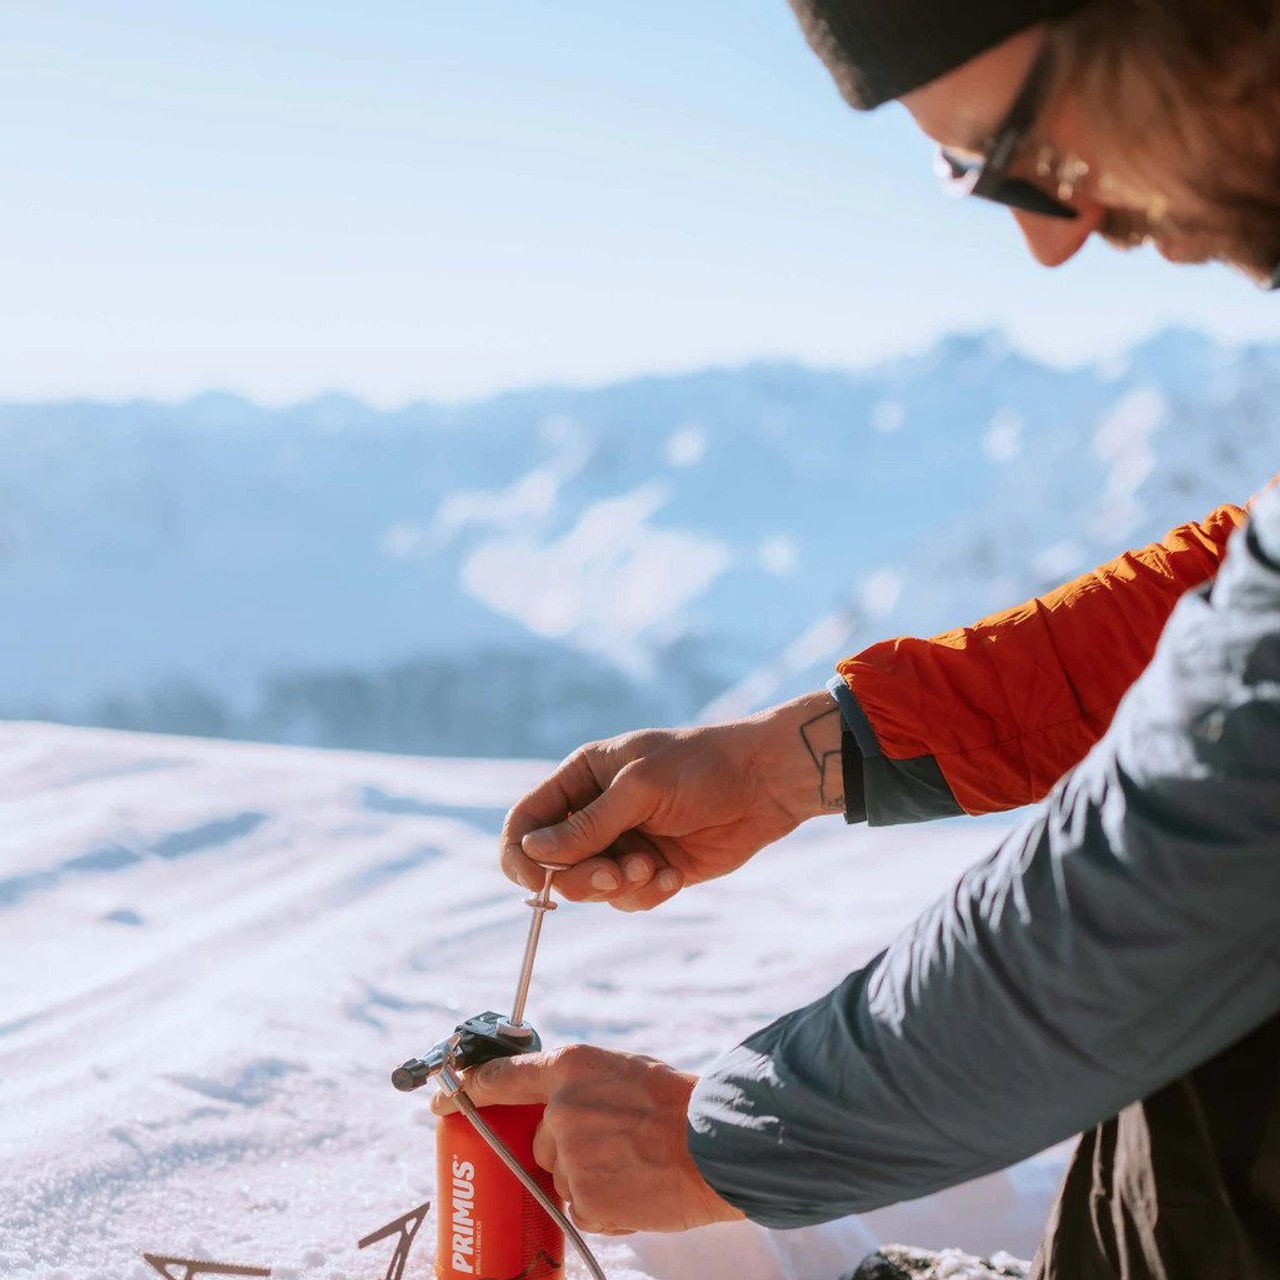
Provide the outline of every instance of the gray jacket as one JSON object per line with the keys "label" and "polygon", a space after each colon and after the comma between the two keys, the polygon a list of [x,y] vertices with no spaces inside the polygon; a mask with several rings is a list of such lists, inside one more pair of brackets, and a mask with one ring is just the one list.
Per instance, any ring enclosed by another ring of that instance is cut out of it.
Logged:
{"label": "gray jacket", "polygon": [[712,1188],[756,1221],[775,1228],[805,1225],[927,1194],[998,1169],[1093,1126],[1205,1061],[1280,1011],[1280,488],[1259,498],[1249,525],[1234,536],[1218,578],[1179,602],[1148,668],[1129,692],[1106,735],[1037,811],[869,964],[823,998],[755,1033],[706,1071],[692,1098],[689,1135],[692,1154]]}

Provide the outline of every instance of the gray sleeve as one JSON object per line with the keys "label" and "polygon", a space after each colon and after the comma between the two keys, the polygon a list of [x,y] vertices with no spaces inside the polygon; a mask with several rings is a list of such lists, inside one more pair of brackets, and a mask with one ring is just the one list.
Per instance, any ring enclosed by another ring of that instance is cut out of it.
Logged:
{"label": "gray sleeve", "polygon": [[771,1227],[794,1227],[917,1197],[1000,1168],[1093,1125],[1215,1055],[1280,1009],[1280,490],[1261,497],[1250,525],[1236,535],[1216,583],[1185,596],[1173,614],[1151,664],[1122,703],[1111,729],[1038,811],[894,941],[885,953],[818,1002],[780,1018],[713,1065],[695,1090],[690,1112],[690,1149],[711,1186],[752,1218]]}

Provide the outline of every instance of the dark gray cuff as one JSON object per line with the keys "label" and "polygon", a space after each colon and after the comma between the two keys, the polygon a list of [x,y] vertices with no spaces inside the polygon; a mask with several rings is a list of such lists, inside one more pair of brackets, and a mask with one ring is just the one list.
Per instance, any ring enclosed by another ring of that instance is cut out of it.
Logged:
{"label": "dark gray cuff", "polygon": [[[868,753],[862,746],[865,741],[876,755],[879,750],[874,733],[844,680],[837,675],[826,685],[840,709],[843,724],[841,761],[846,824],[866,823],[868,817],[865,799],[864,758]],[[850,727],[854,723],[860,724],[861,736]]]}
{"label": "dark gray cuff", "polygon": [[874,730],[853,693],[842,676],[837,675],[829,680],[826,687],[839,706],[845,726],[855,739],[863,758],[881,756],[881,749]]}
{"label": "dark gray cuff", "polygon": [[836,675],[826,686],[839,705],[846,731],[841,743],[845,782],[846,822],[867,821],[870,826],[900,825],[962,815],[962,810],[933,755],[896,761],[884,755],[870,721],[844,679]]}

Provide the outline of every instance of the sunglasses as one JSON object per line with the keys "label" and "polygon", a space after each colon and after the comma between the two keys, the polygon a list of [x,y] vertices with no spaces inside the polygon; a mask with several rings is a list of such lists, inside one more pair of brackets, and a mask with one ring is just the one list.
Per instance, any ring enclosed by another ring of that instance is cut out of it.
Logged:
{"label": "sunglasses", "polygon": [[1048,91],[1052,68],[1051,48],[1046,44],[1035,59],[1008,113],[996,131],[992,142],[983,157],[970,157],[946,148],[940,150],[935,168],[943,179],[949,193],[959,196],[972,196],[1030,213],[1060,219],[1076,219],[1079,213],[1069,204],[1047,193],[1033,182],[1008,175],[1008,168],[1023,149],[1044,103]]}

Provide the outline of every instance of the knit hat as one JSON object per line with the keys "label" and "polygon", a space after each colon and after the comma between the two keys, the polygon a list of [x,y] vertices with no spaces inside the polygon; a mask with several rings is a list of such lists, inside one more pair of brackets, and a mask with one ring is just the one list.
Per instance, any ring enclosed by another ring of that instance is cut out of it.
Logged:
{"label": "knit hat", "polygon": [[1086,0],[915,0],[790,0],[811,46],[825,62],[844,98],[856,109],[869,110],[941,76],[1037,22],[1063,16],[1082,7]]}

